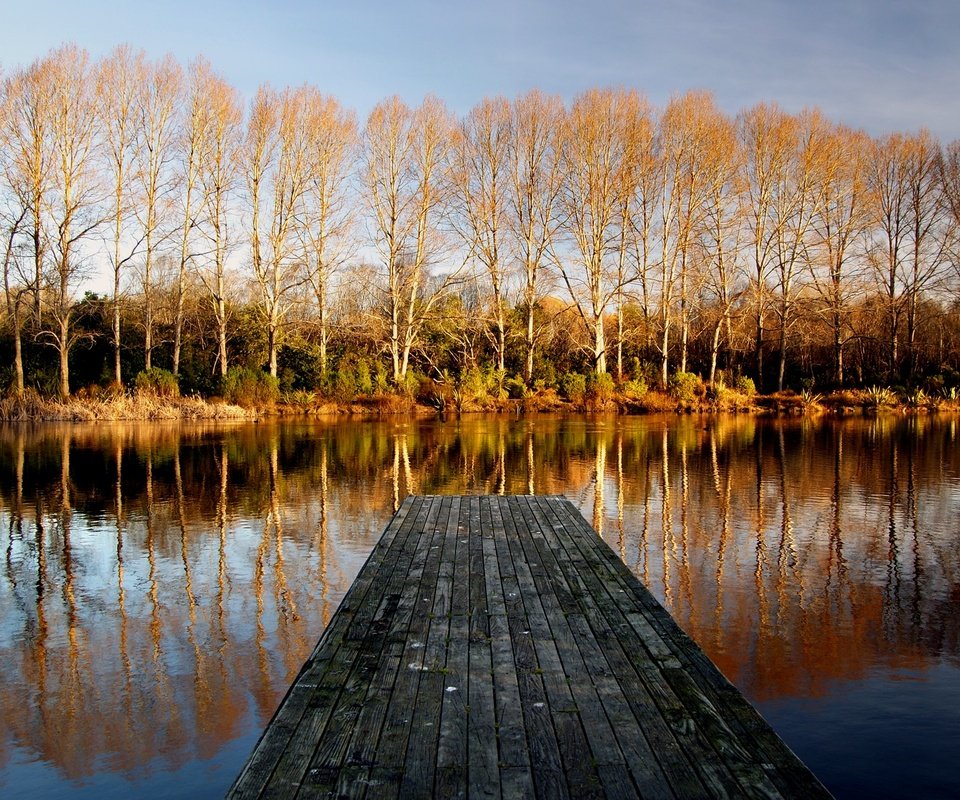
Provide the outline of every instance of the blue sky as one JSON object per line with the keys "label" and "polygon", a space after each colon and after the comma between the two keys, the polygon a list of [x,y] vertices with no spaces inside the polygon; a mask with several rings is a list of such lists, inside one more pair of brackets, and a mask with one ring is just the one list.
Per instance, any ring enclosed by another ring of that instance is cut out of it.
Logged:
{"label": "blue sky", "polygon": [[569,99],[590,86],[625,86],[639,89],[660,106],[674,93],[698,87],[713,91],[722,108],[732,113],[761,100],[776,101],[792,112],[816,104],[831,118],[876,134],[927,127],[944,141],[960,138],[960,44],[960,3],[955,0],[770,0],[634,0],[477,0],[467,3],[418,0],[329,2],[300,0],[285,2],[152,0],[31,1],[11,4],[0,21],[0,64],[7,70],[28,63],[63,42],[74,41],[98,57],[124,41],[155,56],[170,51],[184,63],[200,53],[248,97],[266,80],[277,86],[312,83],[356,110],[362,119],[376,101],[396,92],[412,103],[431,91],[461,113],[482,97],[499,94],[511,97],[536,86]]}

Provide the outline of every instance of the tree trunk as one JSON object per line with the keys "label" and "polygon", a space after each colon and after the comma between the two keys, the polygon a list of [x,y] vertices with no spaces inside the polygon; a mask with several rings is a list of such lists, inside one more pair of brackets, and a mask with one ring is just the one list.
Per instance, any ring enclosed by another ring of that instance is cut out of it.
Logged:
{"label": "tree trunk", "polygon": [[18,397],[23,394],[25,387],[23,362],[22,353],[22,326],[20,312],[20,299],[19,296],[14,299],[13,306],[14,347],[15,395]]}
{"label": "tree trunk", "polygon": [[532,386],[533,379],[534,357],[534,305],[531,299],[527,304],[526,347],[526,381],[528,386]]}
{"label": "tree trunk", "polygon": [[68,359],[69,355],[69,311],[63,310],[60,316],[59,329],[59,366],[60,386],[59,390],[61,399],[65,400],[70,397],[69,374],[69,363]]}
{"label": "tree trunk", "polygon": [[605,334],[602,314],[594,318],[594,331],[595,335],[594,340],[594,366],[596,374],[601,374],[606,373]]}

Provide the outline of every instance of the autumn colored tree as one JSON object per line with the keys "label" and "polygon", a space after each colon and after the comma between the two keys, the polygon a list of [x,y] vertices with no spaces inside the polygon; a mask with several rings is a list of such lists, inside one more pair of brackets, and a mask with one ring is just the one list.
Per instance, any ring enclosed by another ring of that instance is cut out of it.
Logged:
{"label": "autumn colored tree", "polygon": [[591,335],[593,368],[598,375],[606,372],[606,341],[604,321],[610,303],[623,286],[615,259],[619,249],[619,232],[624,202],[622,198],[632,190],[632,181],[626,177],[635,167],[630,160],[636,153],[629,136],[629,108],[641,103],[634,92],[593,90],[578,96],[569,112],[562,154],[564,189],[561,197],[564,230],[571,243],[572,260],[568,263],[561,259],[561,271],[572,299]]}
{"label": "autumn colored tree", "polygon": [[228,369],[227,333],[228,313],[227,256],[232,243],[231,218],[239,174],[240,149],[242,142],[242,109],[237,91],[216,74],[206,70],[198,70],[194,77],[196,95],[202,102],[199,112],[204,119],[196,124],[203,137],[198,144],[198,181],[202,189],[202,210],[199,220],[201,232],[206,241],[206,258],[193,261],[207,290],[216,322],[217,361],[220,377],[225,379]]}
{"label": "autumn colored tree", "polygon": [[144,308],[144,343],[145,369],[151,369],[154,344],[154,272],[157,246],[170,234],[164,228],[171,216],[176,173],[173,168],[175,159],[183,81],[182,70],[170,55],[154,63],[142,61],[138,70],[136,92],[136,136],[135,157],[138,198],[135,210],[142,233],[144,263],[142,281]]}
{"label": "autumn colored tree", "polygon": [[85,51],[71,44],[53,52],[47,59],[48,68],[44,73],[48,82],[45,88],[49,98],[49,138],[52,188],[46,209],[52,234],[50,275],[52,327],[43,332],[45,340],[52,344],[58,354],[59,368],[59,393],[62,398],[69,397],[69,353],[75,341],[71,325],[73,306],[73,292],[83,274],[82,244],[103,222],[100,208],[103,192],[96,164],[100,142],[97,106],[100,87]]}
{"label": "autumn colored tree", "polygon": [[511,106],[505,98],[484,99],[471,110],[455,131],[451,156],[451,176],[454,187],[459,232],[466,244],[473,259],[480,263],[486,273],[491,296],[495,363],[498,370],[503,371],[506,347],[507,315],[506,289],[510,262],[508,230],[510,153],[513,147],[513,118]]}
{"label": "autumn colored tree", "polygon": [[353,171],[358,144],[358,130],[354,114],[341,106],[335,98],[323,95],[314,89],[308,89],[306,99],[306,129],[309,171],[303,202],[303,222],[299,228],[307,276],[316,304],[320,367],[322,372],[327,372],[331,284],[337,272],[341,269],[351,251],[348,235],[352,229],[352,216],[355,210],[348,184]]}
{"label": "autumn colored tree", "polygon": [[678,367],[681,372],[686,372],[689,334],[690,304],[695,279],[695,244],[705,222],[707,205],[716,183],[724,178],[724,172],[715,168],[716,152],[713,147],[713,140],[726,123],[711,95],[701,92],[692,92],[671,100],[662,116],[659,133],[663,175],[660,221],[661,247],[661,382],[666,386],[669,374],[670,334],[673,322],[673,297],[679,300],[680,353]]}
{"label": "autumn colored tree", "polygon": [[864,134],[835,125],[824,142],[824,159],[822,179],[821,201],[812,222],[816,257],[810,260],[812,282],[820,301],[820,313],[830,328],[833,354],[833,379],[837,385],[842,385],[845,377],[844,348],[852,333],[850,321],[854,297],[862,291],[861,278],[862,269],[857,260],[857,247],[865,233],[867,221],[866,196],[866,161],[868,142]]}
{"label": "autumn colored tree", "polygon": [[533,91],[515,100],[513,106],[514,133],[510,155],[510,211],[508,218],[513,243],[522,272],[521,304],[525,317],[525,378],[528,385],[533,383],[534,355],[539,334],[535,311],[544,290],[543,273],[549,261],[559,221],[558,206],[563,183],[560,157],[565,127],[563,123],[564,111],[561,99]]}
{"label": "autumn colored tree", "polygon": [[291,296],[306,280],[299,245],[303,238],[298,233],[303,215],[303,203],[311,178],[311,151],[305,90],[286,90],[280,94],[262,86],[254,99],[249,116],[244,157],[244,167],[251,210],[251,247],[253,271],[266,328],[269,373],[276,378],[279,340],[282,325],[287,315]]}
{"label": "autumn colored tree", "polygon": [[380,253],[385,283],[383,290],[388,332],[387,336],[394,381],[399,385],[406,378],[411,352],[433,307],[459,276],[460,269],[454,265],[432,282],[430,268],[438,264],[445,252],[444,238],[438,224],[443,206],[448,198],[447,163],[452,121],[445,107],[436,98],[427,98],[415,111],[394,96],[376,105],[368,117],[364,138],[365,150],[364,179],[366,196],[373,219],[375,244]]}
{"label": "autumn colored tree", "polygon": [[124,45],[117,48],[96,66],[102,91],[99,113],[105,144],[103,151],[106,172],[109,179],[112,238],[110,258],[112,277],[112,325],[114,364],[114,380],[119,386],[121,382],[121,284],[125,269],[138,252],[141,239],[134,237],[131,244],[127,229],[128,216],[136,203],[134,195],[134,165],[137,130],[136,99],[142,74],[144,55]]}
{"label": "autumn colored tree", "polygon": [[777,239],[776,222],[774,214],[775,188],[787,168],[793,124],[791,118],[777,106],[762,103],[740,114],[737,121],[738,137],[743,155],[744,185],[747,196],[746,207],[746,245],[749,249],[754,295],[754,357],[757,388],[764,386],[764,336],[768,302],[768,281],[775,262],[775,247]]}

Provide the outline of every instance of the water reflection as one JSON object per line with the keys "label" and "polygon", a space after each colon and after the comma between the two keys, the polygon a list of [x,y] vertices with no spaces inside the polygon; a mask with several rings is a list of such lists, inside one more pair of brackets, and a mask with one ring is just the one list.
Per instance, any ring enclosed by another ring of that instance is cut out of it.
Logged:
{"label": "water reflection", "polygon": [[408,493],[565,493],[734,683],[762,706],[826,696],[844,683],[865,685],[882,670],[923,670],[960,661],[960,551],[956,527],[960,465],[954,420],[888,418],[825,423],[764,421],[755,419],[497,418],[411,422],[274,423],[231,427],[138,425],[3,428],[0,432],[0,497],[4,566],[0,580],[0,720],[0,786],[23,788],[24,764],[44,763],[72,790],[105,773],[123,776],[125,791],[135,785],[197,793],[195,763],[206,764],[204,790],[225,790],[394,509]]}

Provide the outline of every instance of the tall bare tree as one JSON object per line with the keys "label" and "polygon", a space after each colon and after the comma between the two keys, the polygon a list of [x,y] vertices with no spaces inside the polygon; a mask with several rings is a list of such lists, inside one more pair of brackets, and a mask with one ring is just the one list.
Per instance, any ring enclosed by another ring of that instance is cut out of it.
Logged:
{"label": "tall bare tree", "polygon": [[789,338],[789,330],[792,324],[797,278],[802,266],[809,263],[810,233],[816,213],[820,206],[823,189],[824,145],[827,135],[826,123],[819,111],[808,111],[793,119],[786,168],[778,173],[774,185],[773,218],[774,246],[774,273],[778,292],[776,309],[779,325],[779,360],[777,390],[783,391]]}
{"label": "tall bare tree", "polygon": [[53,153],[50,140],[52,99],[51,60],[50,56],[12,74],[4,83],[4,96],[6,112],[4,121],[6,158],[4,164],[7,183],[21,207],[27,210],[26,224],[31,246],[32,265],[31,288],[34,303],[33,314],[35,326],[39,326],[41,311],[41,288],[47,253],[49,248],[44,222],[44,214],[53,186]]}
{"label": "tall bare tree", "polygon": [[663,173],[663,196],[660,215],[661,257],[661,382],[667,384],[674,292],[678,293],[679,307],[680,347],[679,370],[686,371],[691,296],[693,292],[695,244],[704,223],[707,204],[720,173],[711,168],[712,139],[725,123],[710,94],[702,92],[690,92],[670,101],[662,116],[660,128],[660,143]]}
{"label": "tall bare tree", "polygon": [[639,280],[642,289],[646,286],[646,277],[649,264],[650,222],[647,190],[650,184],[651,174],[657,171],[654,150],[654,128],[652,112],[646,99],[632,93],[627,97],[622,109],[624,129],[624,146],[623,161],[619,174],[620,187],[618,193],[619,202],[616,265],[617,274],[615,299],[617,323],[616,332],[616,377],[621,382],[624,377],[625,309],[628,285]]}
{"label": "tall bare tree", "polygon": [[102,90],[99,108],[105,146],[103,152],[110,181],[112,244],[110,256],[113,282],[112,293],[112,341],[114,360],[114,381],[118,386],[121,381],[121,286],[124,270],[139,250],[140,239],[134,236],[131,243],[126,223],[128,213],[135,204],[133,175],[137,129],[136,102],[144,57],[143,53],[135,53],[128,45],[121,45],[99,63],[97,69]]}
{"label": "tall bare tree", "polygon": [[45,332],[45,338],[52,343],[59,356],[59,394],[64,398],[69,396],[69,353],[75,341],[71,325],[73,293],[83,269],[81,244],[102,222],[99,206],[103,198],[96,164],[99,130],[97,108],[99,85],[90,65],[88,53],[75,46],[67,45],[48,56],[49,70],[46,74],[49,81],[50,113],[49,135],[52,152],[53,191],[47,209],[53,235],[50,283],[52,300],[50,310],[53,326]]}
{"label": "tall bare tree", "polygon": [[350,252],[347,236],[351,228],[351,218],[354,210],[348,186],[358,145],[358,130],[354,114],[341,106],[335,98],[323,95],[314,89],[308,89],[305,101],[309,173],[304,199],[303,224],[299,226],[308,279],[316,301],[321,371],[327,372],[329,329],[329,296],[334,275],[341,268]]}
{"label": "tall bare tree", "polygon": [[757,386],[762,389],[764,382],[763,349],[768,300],[768,282],[773,266],[777,236],[773,211],[776,185],[787,166],[793,124],[791,118],[777,106],[762,103],[742,113],[737,119],[738,135],[743,154],[744,186],[747,193],[746,216],[747,236],[754,287],[754,316],[755,328],[754,355]]}
{"label": "tall bare tree", "polygon": [[604,321],[609,305],[621,287],[615,258],[618,248],[618,226],[623,194],[630,189],[624,174],[633,168],[628,161],[631,155],[627,133],[627,106],[640,102],[635,93],[623,91],[593,90],[576,97],[568,116],[563,152],[564,190],[562,196],[562,211],[565,221],[565,230],[572,243],[573,263],[562,264],[561,270],[572,299],[591,335],[593,368],[598,375],[606,372],[606,341]]}
{"label": "tall bare tree", "polygon": [[239,152],[242,140],[242,109],[237,91],[221,78],[210,71],[200,70],[194,75],[195,91],[203,103],[199,111],[205,118],[197,127],[204,133],[198,149],[198,177],[202,198],[202,231],[207,243],[207,256],[198,265],[198,272],[208,292],[217,326],[217,363],[221,378],[225,378],[228,370],[227,334],[228,314],[227,256],[232,243],[230,227],[239,168]]}
{"label": "tall bare tree", "polygon": [[144,305],[144,341],[145,369],[151,369],[154,344],[154,271],[157,246],[170,234],[164,227],[168,224],[173,205],[176,174],[174,169],[183,83],[182,70],[174,59],[169,55],[154,63],[143,61],[138,72],[136,99],[136,176],[139,200],[135,208],[142,232],[144,261],[142,286]]}
{"label": "tall bare tree", "polygon": [[513,134],[513,122],[511,106],[505,98],[483,99],[472,109],[456,130],[452,152],[452,177],[460,222],[457,226],[474,259],[482,265],[487,275],[491,295],[496,368],[503,372],[506,347],[507,315],[506,291],[510,262],[508,244],[509,173]]}
{"label": "tall bare tree", "polygon": [[949,239],[946,224],[949,212],[941,180],[940,166],[943,156],[940,144],[925,130],[921,130],[911,141],[908,177],[908,199],[910,218],[909,244],[910,256],[904,282],[907,297],[906,310],[908,361],[908,373],[911,380],[915,379],[918,367],[917,332],[920,322],[918,315],[920,299],[924,291],[934,285],[940,278],[940,268],[948,249]]}
{"label": "tall bare tree", "polygon": [[440,100],[429,97],[414,111],[396,97],[378,103],[369,115],[365,130],[365,188],[373,219],[375,244],[380,252],[386,285],[384,290],[388,333],[388,347],[392,363],[394,381],[399,385],[406,379],[411,352],[433,307],[459,275],[459,267],[451,265],[431,283],[430,271],[446,255],[444,238],[438,226],[441,210],[448,197],[447,160],[452,121]]}
{"label": "tall bare tree", "polygon": [[887,324],[886,339],[887,373],[891,376],[899,367],[899,342],[903,305],[902,273],[908,258],[910,227],[910,200],[909,181],[911,144],[908,137],[901,134],[892,134],[873,142],[870,155],[870,170],[868,176],[869,196],[873,241],[870,253],[870,261],[886,307]]}
{"label": "tall bare tree", "polygon": [[564,108],[559,98],[532,91],[513,102],[514,135],[510,157],[510,230],[522,271],[521,301],[525,315],[525,377],[529,386],[533,384],[534,358],[538,335],[534,311],[543,290],[542,273],[548,263],[559,219],[556,213],[563,184],[560,154],[562,147]]}
{"label": "tall bare tree", "polygon": [[204,60],[200,59],[190,65],[186,91],[187,97],[185,118],[181,122],[176,140],[176,177],[181,205],[179,257],[177,267],[174,320],[174,335],[172,361],[172,372],[179,376],[184,324],[188,270],[193,258],[192,246],[195,239],[193,233],[206,206],[202,193],[204,186],[200,180],[200,170],[204,149],[212,119],[206,108],[207,99],[204,93],[214,79],[210,66]]}
{"label": "tall bare tree", "polygon": [[[253,214],[251,236],[253,269],[267,332],[269,373],[276,378],[279,338],[295,292],[307,282],[307,277],[302,249],[305,198],[311,183],[313,152],[310,125],[309,93],[306,89],[286,90],[279,94],[262,87],[254,100],[249,118],[245,162],[249,195]],[[262,215],[261,205],[265,205],[266,219]]]}
{"label": "tall bare tree", "polygon": [[708,379],[711,387],[716,387],[716,376],[721,343],[725,342],[728,353],[732,343],[732,320],[735,305],[743,295],[745,274],[742,249],[745,194],[743,188],[741,161],[742,153],[737,143],[735,125],[724,117],[718,117],[714,123],[710,147],[703,164],[708,189],[704,206],[704,215],[698,240],[702,249],[701,260],[704,266],[703,285],[704,298],[711,300],[715,306],[710,345],[710,361]]}
{"label": "tall bare tree", "polygon": [[866,157],[868,142],[864,134],[836,125],[825,140],[821,202],[813,221],[814,241],[817,257],[810,260],[813,284],[821,303],[821,312],[831,331],[833,358],[833,378],[837,385],[843,384],[845,374],[844,349],[852,333],[850,323],[852,300],[855,293],[863,288],[859,284],[860,267],[856,245],[864,236],[867,223],[865,199]]}

